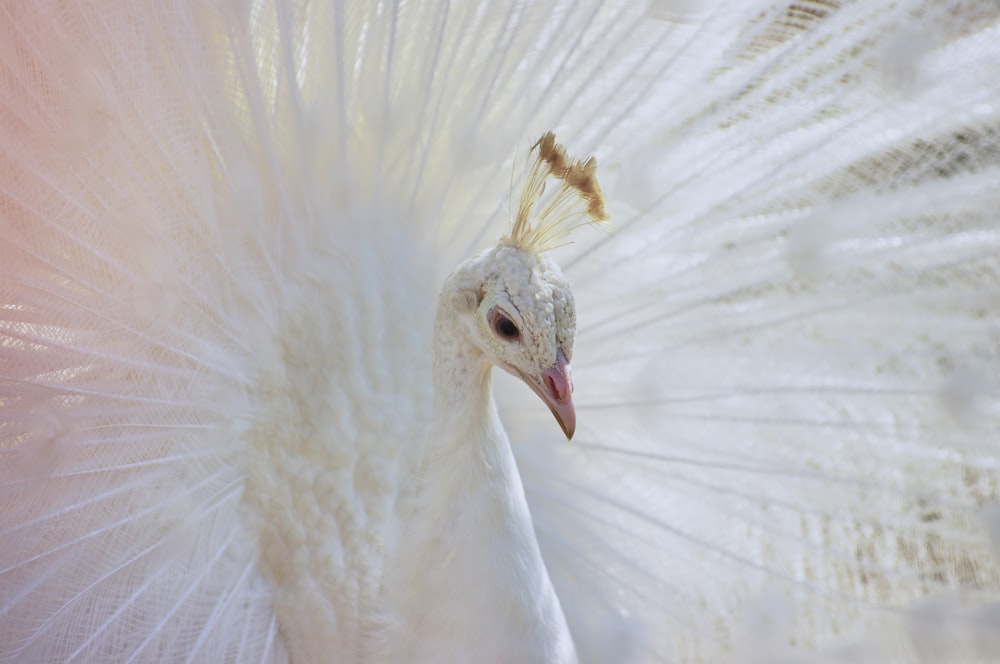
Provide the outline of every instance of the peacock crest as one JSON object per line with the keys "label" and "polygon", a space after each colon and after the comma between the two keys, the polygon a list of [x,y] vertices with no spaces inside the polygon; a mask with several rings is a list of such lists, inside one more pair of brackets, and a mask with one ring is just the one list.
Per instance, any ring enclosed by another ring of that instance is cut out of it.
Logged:
{"label": "peacock crest", "polygon": [[[592,156],[582,160],[570,158],[563,145],[556,142],[554,132],[545,133],[532,147],[529,153],[530,166],[510,235],[503,238],[501,242],[537,254],[565,245],[565,240],[576,228],[589,223],[599,224],[607,221],[608,217],[603,194],[596,177],[597,160]],[[545,196],[547,180],[551,177],[560,182],[559,188],[547,198],[537,215],[531,213]]]}

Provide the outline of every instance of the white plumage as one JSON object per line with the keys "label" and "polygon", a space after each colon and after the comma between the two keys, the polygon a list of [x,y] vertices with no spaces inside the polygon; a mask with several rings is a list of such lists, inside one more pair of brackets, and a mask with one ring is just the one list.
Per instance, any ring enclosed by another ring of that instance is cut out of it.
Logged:
{"label": "white plumage", "polygon": [[[762,662],[783,661],[960,662],[1000,660],[998,381],[1000,377],[1000,7],[992,0],[737,2],[372,2],[301,1],[133,3],[22,1],[0,5],[0,661],[487,661],[568,658],[559,604],[581,661]],[[495,441],[493,458],[461,443],[436,454],[432,353],[444,334],[475,334],[473,323],[434,323],[436,297],[452,269],[508,233],[531,144],[550,128],[574,155],[596,154],[614,230],[579,230],[554,255],[573,287],[578,323],[573,363],[578,427],[570,443],[531,391],[498,375],[499,416],[514,448],[510,457],[483,383],[470,438]]]}

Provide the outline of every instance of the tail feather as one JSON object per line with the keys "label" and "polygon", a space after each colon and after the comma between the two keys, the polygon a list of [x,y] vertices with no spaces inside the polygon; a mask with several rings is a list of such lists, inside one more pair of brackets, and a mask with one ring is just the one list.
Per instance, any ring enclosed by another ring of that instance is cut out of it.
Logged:
{"label": "tail feather", "polygon": [[[365,394],[378,392],[397,414],[418,417],[427,394],[409,386],[425,366],[393,367],[391,355],[357,348],[424,348],[436,277],[507,230],[505,205],[530,142],[552,128],[575,154],[596,154],[616,231],[581,236],[558,253],[577,294],[580,322],[575,360],[578,437],[567,445],[529,394],[498,376],[500,397],[547,563],[585,661],[769,661],[810,651],[857,661],[995,660],[999,582],[995,521],[998,403],[997,301],[1000,128],[1000,16],[993,2],[838,3],[581,3],[221,3],[131,7],[95,2],[13,2],[0,6],[0,659],[4,661],[286,661],[298,635],[317,629],[313,652],[355,635],[322,632],[326,608],[304,598],[301,625],[278,624],[275,591],[261,570],[266,551],[247,511],[248,491],[271,490],[248,481],[263,440],[285,441],[259,414],[261,385],[288,381],[272,369],[329,355],[343,362],[336,410],[345,431],[366,427]],[[320,297],[333,309],[307,348],[276,343]],[[289,393],[268,395],[277,412]]]}

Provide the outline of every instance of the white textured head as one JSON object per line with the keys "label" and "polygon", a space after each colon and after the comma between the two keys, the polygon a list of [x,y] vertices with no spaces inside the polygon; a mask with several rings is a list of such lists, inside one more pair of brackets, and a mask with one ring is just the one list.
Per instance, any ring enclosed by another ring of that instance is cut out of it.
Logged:
{"label": "white textured head", "polygon": [[546,254],[537,254],[505,244],[501,244],[468,260],[453,272],[446,283],[445,289],[466,339],[493,364],[524,380],[550,408],[568,437],[572,437],[575,427],[575,416],[571,396],[573,388],[569,363],[572,357],[576,320],[573,298],[569,284],[556,264]]}
{"label": "white textured head", "polygon": [[[573,387],[570,369],[576,325],[576,315],[570,285],[559,268],[544,252],[559,245],[574,228],[584,223],[605,221],[606,217],[603,196],[595,176],[596,162],[593,158],[581,161],[572,160],[548,132],[532,148],[534,160],[527,178],[511,233],[503,238],[497,246],[468,260],[453,272],[445,285],[444,294],[453,307],[469,342],[483,353],[493,364],[524,380],[547,404],[570,439],[575,429],[575,414],[571,397]],[[546,182],[550,177],[560,182],[559,189],[546,199],[537,216],[531,213],[544,195]]]}

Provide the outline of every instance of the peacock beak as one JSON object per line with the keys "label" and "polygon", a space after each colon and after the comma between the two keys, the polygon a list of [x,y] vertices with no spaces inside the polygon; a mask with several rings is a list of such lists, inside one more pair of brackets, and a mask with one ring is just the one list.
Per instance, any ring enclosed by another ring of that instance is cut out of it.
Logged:
{"label": "peacock beak", "polygon": [[540,384],[530,381],[526,381],[546,404],[559,423],[568,440],[572,438],[575,431],[576,420],[574,406],[572,400],[573,385],[570,365],[566,359],[561,348],[557,352],[556,364],[542,373]]}

